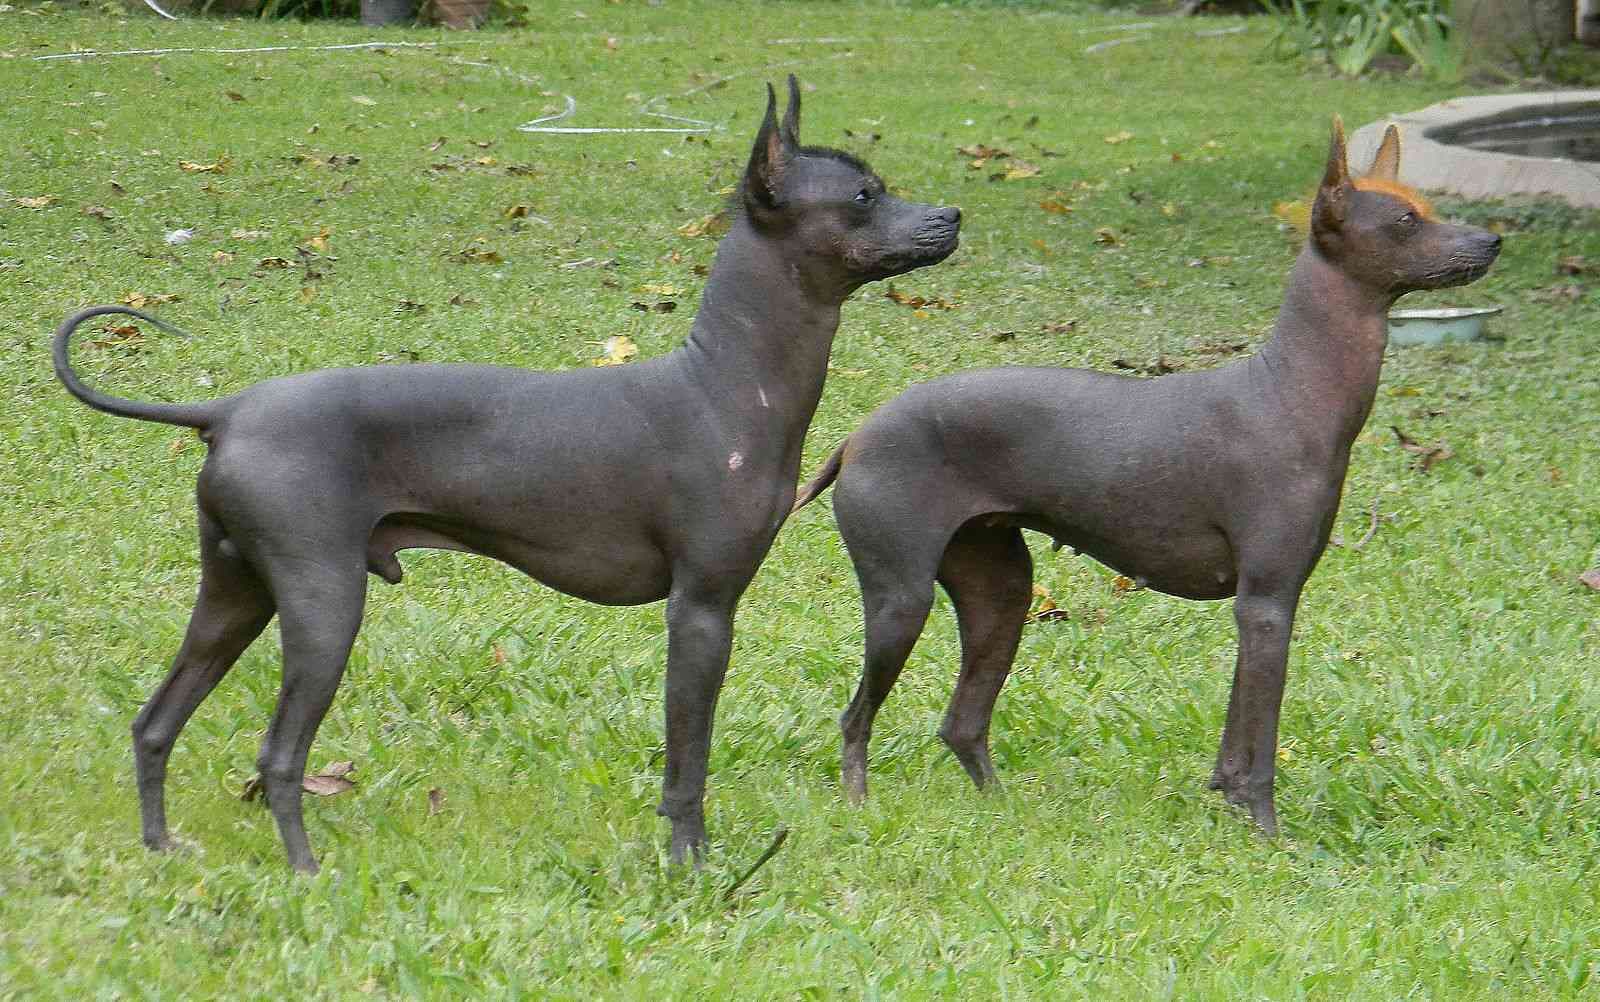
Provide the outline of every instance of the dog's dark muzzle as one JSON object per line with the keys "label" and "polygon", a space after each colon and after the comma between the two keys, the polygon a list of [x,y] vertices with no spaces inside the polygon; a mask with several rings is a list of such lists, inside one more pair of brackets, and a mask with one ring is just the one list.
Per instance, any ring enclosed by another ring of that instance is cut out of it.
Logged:
{"label": "dog's dark muzzle", "polygon": [[1501,236],[1485,231],[1479,231],[1463,242],[1463,246],[1451,256],[1449,267],[1432,276],[1433,280],[1425,287],[1434,288],[1444,288],[1470,284],[1483,276],[1497,258],[1501,248]]}
{"label": "dog's dark muzzle", "polygon": [[931,263],[941,260],[954,252],[959,243],[959,232],[961,213],[957,207],[944,207],[930,212],[914,234],[914,242],[922,262]]}

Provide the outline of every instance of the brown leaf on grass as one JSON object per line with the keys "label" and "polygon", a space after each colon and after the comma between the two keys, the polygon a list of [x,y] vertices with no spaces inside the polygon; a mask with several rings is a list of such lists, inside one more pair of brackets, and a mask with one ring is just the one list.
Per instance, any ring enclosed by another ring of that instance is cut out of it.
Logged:
{"label": "brown leaf on grass", "polygon": [[107,222],[111,220],[112,214],[109,209],[103,206],[95,205],[84,206],[83,211],[84,215]]}
{"label": "brown leaf on grass", "polygon": [[1041,323],[1041,330],[1052,333],[1068,333],[1074,331],[1079,323],[1075,318],[1063,321]]}
{"label": "brown leaf on grass", "polygon": [[267,235],[266,231],[238,228],[236,228],[230,232],[230,239],[245,241],[254,241],[264,239]]}
{"label": "brown leaf on grass", "polygon": [[314,300],[318,294],[318,286],[306,284],[301,286],[298,295],[299,301],[303,304],[308,304]]}
{"label": "brown leaf on grass", "polygon": [[428,308],[428,304],[422,302],[405,299],[401,299],[397,305],[396,312],[425,312]]}
{"label": "brown leaf on grass", "polygon": [[1039,203],[1040,208],[1048,213],[1055,214],[1068,214],[1074,211],[1072,207],[1061,200],[1058,192],[1057,195],[1043,200]]}
{"label": "brown leaf on grass", "polygon": [[240,93],[232,90],[224,90],[224,95],[227,99],[233,102],[243,102],[247,99]]}
{"label": "brown leaf on grass", "polygon": [[1094,232],[1094,241],[1098,244],[1106,246],[1115,246],[1120,242],[1116,232],[1109,227],[1099,227]]}
{"label": "brown leaf on grass", "polygon": [[717,236],[727,231],[729,223],[726,213],[719,211],[682,225],[677,228],[676,232],[681,236],[693,238],[703,236]]}
{"label": "brown leaf on grass", "polygon": [[286,269],[292,266],[292,262],[282,257],[278,257],[274,256],[261,259],[258,263],[259,268],[271,270],[274,269]]}
{"label": "brown leaf on grass", "polygon": [[212,258],[214,264],[225,264],[230,263],[234,260],[235,254],[226,251],[218,250],[213,253]]}
{"label": "brown leaf on grass", "polygon": [[138,309],[167,304],[178,301],[180,297],[175,294],[151,294],[134,291],[129,291],[120,298],[119,303]]}
{"label": "brown leaf on grass", "polygon": [[1593,590],[1600,591],[1600,567],[1598,567],[1584,572],[1577,577],[1580,583]]}
{"label": "brown leaf on grass", "polygon": [[203,163],[181,159],[178,164],[181,171],[188,173],[225,173],[231,164],[230,158],[224,157],[212,163]]}
{"label": "brown leaf on grass", "polygon": [[604,353],[601,358],[594,359],[592,364],[599,366],[607,366],[625,364],[637,356],[639,351],[637,346],[627,335],[614,335],[606,340],[603,344]]}
{"label": "brown leaf on grass", "polygon": [[444,792],[441,788],[435,787],[428,790],[427,794],[428,810],[429,816],[435,816],[442,812],[444,808],[445,796]]}
{"label": "brown leaf on grass", "polygon": [[38,209],[46,208],[56,203],[57,197],[50,195],[43,196],[19,197],[11,199],[15,204],[23,208]]}
{"label": "brown leaf on grass", "polygon": [[973,158],[967,167],[973,170],[981,170],[993,160],[1009,158],[1013,156],[1011,151],[982,144],[975,144],[956,148],[959,154]]}
{"label": "brown leaf on grass", "polygon": [[1413,468],[1425,473],[1430,472],[1433,467],[1454,455],[1453,450],[1442,441],[1433,445],[1426,445],[1412,438],[1396,426],[1390,426],[1396,436],[1402,449],[1417,456],[1413,463]]}
{"label": "brown leaf on grass", "polygon": [[1109,145],[1115,145],[1123,143],[1135,137],[1134,134],[1126,130],[1122,130],[1114,134],[1105,136],[1102,141]]}
{"label": "brown leaf on grass", "polygon": [[1529,292],[1529,299],[1538,302],[1574,302],[1584,297],[1585,290],[1581,285],[1574,283],[1558,283],[1547,287]]}
{"label": "brown leaf on grass", "polygon": [[642,312],[671,313],[676,309],[677,303],[672,300],[663,300],[652,303],[647,303],[640,301],[634,301],[629,304],[631,308]]}
{"label": "brown leaf on grass", "polygon": [[264,785],[260,776],[256,775],[247,780],[241,789],[240,799],[247,803],[252,802],[264,795]]}
{"label": "brown leaf on grass", "polygon": [[1033,584],[1032,589],[1033,595],[1039,600],[1030,613],[1028,619],[1033,622],[1051,622],[1069,619],[1070,615],[1066,610],[1059,608],[1051,593],[1043,585]]}
{"label": "brown leaf on grass", "polygon": [[361,162],[361,157],[355,155],[337,154],[318,155],[314,154],[296,154],[288,158],[294,163],[326,168],[335,170],[356,165]]}
{"label": "brown leaf on grass", "polygon": [[1170,359],[1162,353],[1153,361],[1147,364],[1134,363],[1120,357],[1112,360],[1112,365],[1117,368],[1145,375],[1156,376],[1168,374],[1180,370],[1183,366],[1183,361],[1175,359]]}
{"label": "brown leaf on grass", "polygon": [[301,788],[306,792],[321,796],[332,796],[355,789],[355,783],[347,777],[355,770],[354,762],[343,761],[331,763],[319,774],[303,776]]}
{"label": "brown leaf on grass", "polygon": [[459,307],[472,305],[476,305],[476,301],[465,297],[460,293],[456,293],[447,300],[448,305]]}
{"label": "brown leaf on grass", "polygon": [[496,264],[503,263],[504,258],[498,251],[478,246],[469,246],[453,254],[451,259],[460,263],[483,264]]}
{"label": "brown leaf on grass", "polygon": [[447,141],[447,137],[441,135],[432,143],[427,146],[427,150],[431,152],[436,152],[445,145]]}
{"label": "brown leaf on grass", "polygon": [[1112,588],[1113,592],[1119,595],[1134,591],[1140,590],[1144,587],[1140,582],[1126,576],[1118,574],[1112,579]]}
{"label": "brown leaf on grass", "polygon": [[1584,257],[1580,255],[1572,255],[1560,258],[1556,265],[1556,273],[1562,275],[1575,276],[1593,272],[1600,269],[1600,265],[1592,264]]}
{"label": "brown leaf on grass", "polygon": [[89,342],[91,346],[101,349],[120,349],[136,351],[145,343],[141,329],[133,323],[107,326],[101,329],[101,336],[93,338]]}
{"label": "brown leaf on grass", "polygon": [[1041,172],[1041,168],[1028,162],[1018,159],[1013,159],[1005,170],[992,173],[989,177],[989,181],[1007,181],[1031,178],[1038,176]]}
{"label": "brown leaf on grass", "polygon": [[520,204],[507,207],[502,212],[503,217],[509,219],[515,219],[526,218],[531,211],[529,206]]}
{"label": "brown leaf on grass", "polygon": [[930,299],[922,296],[909,294],[899,291],[891,283],[886,289],[885,298],[914,310],[922,310],[928,308],[947,310],[952,310],[960,307],[958,303],[939,298]]}
{"label": "brown leaf on grass", "polygon": [[1250,343],[1245,339],[1226,338],[1224,339],[1199,341],[1192,344],[1193,351],[1199,354],[1214,356],[1225,356],[1239,353],[1248,349]]}

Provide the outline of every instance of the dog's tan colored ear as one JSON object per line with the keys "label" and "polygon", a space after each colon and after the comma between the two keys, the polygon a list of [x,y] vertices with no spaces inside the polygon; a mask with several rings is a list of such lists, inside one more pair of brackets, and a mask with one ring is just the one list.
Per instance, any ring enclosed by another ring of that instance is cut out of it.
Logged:
{"label": "dog's tan colored ear", "polygon": [[1347,163],[1346,142],[1342,119],[1335,113],[1332,123],[1332,134],[1328,158],[1321,187],[1325,189],[1341,187],[1349,183],[1349,175]]}
{"label": "dog's tan colored ear", "polygon": [[1386,129],[1371,166],[1366,176],[1376,179],[1394,182],[1398,182],[1401,150],[1400,135],[1398,128],[1391,123]]}
{"label": "dog's tan colored ear", "polygon": [[1342,226],[1347,196],[1351,186],[1347,165],[1345,137],[1341,119],[1336,114],[1333,119],[1332,136],[1328,158],[1323,178],[1313,204],[1310,221],[1312,234],[1335,231]]}

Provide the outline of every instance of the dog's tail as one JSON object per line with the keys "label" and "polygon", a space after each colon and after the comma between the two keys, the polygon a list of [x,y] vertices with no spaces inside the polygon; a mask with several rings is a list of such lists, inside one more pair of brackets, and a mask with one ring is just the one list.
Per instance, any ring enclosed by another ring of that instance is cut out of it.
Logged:
{"label": "dog's tail", "polygon": [[835,481],[842,467],[844,454],[849,443],[848,436],[833,452],[816,475],[799,490],[791,509],[791,513],[798,510],[815,499]]}
{"label": "dog's tail", "polygon": [[97,306],[83,310],[64,321],[55,334],[52,347],[55,373],[68,391],[89,407],[115,415],[202,429],[213,423],[218,413],[217,401],[173,404],[137,401],[103,394],[87,386],[72,369],[69,359],[70,337],[80,325],[97,316],[112,314],[131,316],[167,332],[187,338],[188,334],[172,325],[136,310],[120,306]]}

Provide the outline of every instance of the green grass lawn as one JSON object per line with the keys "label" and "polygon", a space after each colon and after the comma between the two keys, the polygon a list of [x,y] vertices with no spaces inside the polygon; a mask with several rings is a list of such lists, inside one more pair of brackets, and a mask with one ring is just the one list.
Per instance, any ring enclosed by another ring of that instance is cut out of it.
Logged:
{"label": "green grass lawn", "polygon": [[[168,803],[187,852],[155,857],[140,846],[127,726],[176,651],[197,583],[191,491],[204,448],[187,432],[97,415],[71,400],[50,375],[47,336],[72,309],[140,294],[196,338],[85,336],[76,363],[102,389],[152,400],[207,397],[309,367],[426,359],[565,368],[588,365],[618,333],[652,357],[685,337],[715,242],[678,231],[717,210],[742,167],[769,81],[793,70],[807,85],[803,138],[861,153],[902,193],[964,208],[963,249],[896,288],[952,305],[915,311],[868,285],[848,305],[807,452],[808,471],[873,408],[913,381],[976,364],[1215,364],[1269,328],[1296,244],[1272,208],[1305,196],[1320,173],[1332,113],[1354,126],[1450,96],[1420,78],[1339,80],[1267,57],[1270,24],[983,8],[671,1],[542,5],[519,30],[380,33],[437,47],[34,61],[64,50],[338,44],[375,37],[356,25],[237,22],[0,10],[0,371],[6,402],[0,428],[0,735],[11,791],[0,803],[0,998],[705,998],[1472,999],[1597,997],[1600,976],[1600,696],[1595,677],[1600,597],[1575,579],[1600,561],[1600,369],[1596,365],[1600,219],[1552,206],[1443,208],[1506,233],[1502,260],[1484,281],[1422,302],[1505,305],[1489,343],[1391,353],[1370,425],[1356,445],[1339,532],[1360,538],[1374,497],[1386,519],[1366,547],[1330,548],[1301,605],[1281,729],[1280,839],[1265,842],[1207,789],[1235,649],[1230,607],[1115,590],[1109,570],[1036,543],[1037,578],[1070,617],[1029,627],[992,735],[1006,793],[979,797],[933,733],[954,680],[955,624],[943,599],[876,729],[868,806],[842,802],[835,721],[858,676],[862,627],[852,572],[824,501],[788,524],[743,603],[712,754],[707,868],[689,876],[665,868],[666,825],[656,817],[665,643],[660,607],[606,610],[555,594],[494,563],[455,554],[411,552],[404,587],[373,584],[365,628],[311,761],[354,760],[358,790],[306,804],[322,876],[292,876],[267,811],[239,798],[277,690],[277,631],[270,630],[197,714],[172,757]],[[643,106],[714,123],[706,135],[528,135],[514,127],[563,106],[578,101],[571,125],[648,126]],[[1039,168],[1038,176],[994,181],[957,147],[994,145]],[[1454,454],[1424,474],[1390,425]],[[730,898],[723,892],[785,825],[783,851]],[[630,306],[674,299],[670,314]]]}

